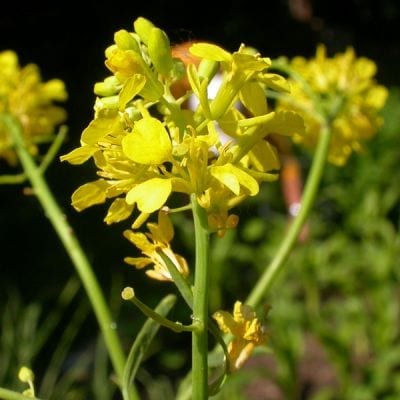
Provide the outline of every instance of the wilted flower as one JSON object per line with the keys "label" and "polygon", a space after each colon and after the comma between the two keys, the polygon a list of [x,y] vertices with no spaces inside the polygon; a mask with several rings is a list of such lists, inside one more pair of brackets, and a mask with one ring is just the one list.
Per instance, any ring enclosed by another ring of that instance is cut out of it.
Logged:
{"label": "wilted flower", "polygon": [[153,269],[146,271],[146,274],[153,279],[164,281],[171,281],[173,280],[163,258],[160,253],[163,253],[175,266],[178,271],[183,277],[187,277],[189,273],[187,262],[182,256],[173,252],[170,243],[174,235],[174,231],[173,226],[167,214],[163,211],[159,211],[158,216],[158,223],[147,223],[148,233],[144,234],[140,232],[135,232],[131,230],[126,230],[123,235],[136,246],[142,253],[145,257],[126,257],[125,260],[128,264],[133,265],[139,269],[152,265]]}
{"label": "wilted flower", "polygon": [[250,357],[253,350],[256,346],[263,345],[266,343],[267,335],[263,326],[250,306],[244,305],[239,301],[236,301],[234,305],[233,314],[231,314],[225,311],[218,311],[214,313],[213,317],[217,322],[220,329],[225,333],[229,333],[233,335],[233,340],[228,344],[229,364],[231,372],[235,371],[241,368],[246,361]]}
{"label": "wilted flower", "polygon": [[[54,101],[66,101],[67,95],[64,84],[60,79],[53,79],[42,83],[39,67],[34,64],[29,64],[24,67],[19,66],[17,54],[10,50],[0,52],[0,113],[6,113],[16,118],[22,126],[25,140],[28,148],[33,155],[37,153],[37,145],[41,142],[48,140],[49,136],[54,133],[54,127],[66,120],[66,113],[64,109],[53,104]],[[5,126],[0,121],[0,158],[4,158],[11,166],[16,164],[17,158],[12,146],[12,141]]]}
{"label": "wilted flower", "polygon": [[362,57],[356,57],[354,50],[350,47],[343,53],[339,53],[332,57],[327,57],[325,46],[321,45],[317,48],[315,57],[308,60],[302,57],[295,57],[290,63],[290,68],[294,73],[291,82],[291,97],[280,99],[278,109],[289,109],[297,111],[303,116],[306,126],[306,134],[294,134],[292,139],[310,149],[315,149],[323,124],[327,122],[332,132],[332,137],[329,151],[328,160],[332,163],[339,166],[345,164],[352,152],[360,152],[363,148],[363,142],[373,137],[383,122],[379,112],[385,103],[388,93],[385,87],[377,84],[374,78],[377,70],[376,64],[368,58]]}

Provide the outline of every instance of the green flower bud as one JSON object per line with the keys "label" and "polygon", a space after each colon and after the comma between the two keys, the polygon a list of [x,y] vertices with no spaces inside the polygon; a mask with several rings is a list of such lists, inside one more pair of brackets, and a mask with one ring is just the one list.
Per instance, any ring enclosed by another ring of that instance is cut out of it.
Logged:
{"label": "green flower bud", "polygon": [[203,78],[207,78],[210,82],[215,75],[218,71],[219,67],[219,62],[211,60],[206,59],[202,59],[199,65],[198,69],[198,73],[199,77]]}
{"label": "green flower bud", "polygon": [[99,96],[112,96],[118,93],[122,86],[122,85],[118,79],[114,76],[111,76],[106,78],[103,82],[99,82],[95,83],[94,88],[94,93]]}
{"label": "green flower bud", "polygon": [[182,79],[185,75],[186,69],[184,64],[181,60],[177,58],[173,58],[173,64],[172,69],[170,73],[170,76],[176,80],[178,80]]}
{"label": "green flower bud", "polygon": [[142,42],[146,45],[147,45],[150,38],[150,35],[153,28],[155,28],[155,27],[152,22],[143,17],[138,17],[134,22],[134,29],[135,31],[139,36]]}
{"label": "green flower bud", "polygon": [[35,381],[34,380],[34,374],[32,370],[24,366],[22,367],[21,367],[18,373],[18,377],[20,381],[26,383]]}
{"label": "green flower bud", "polygon": [[151,31],[148,43],[148,52],[156,71],[165,76],[169,76],[171,71],[173,67],[173,60],[171,52],[170,43],[169,39],[165,32],[158,28],[153,28]]}
{"label": "green flower bud", "polygon": [[118,109],[119,103],[119,98],[118,94],[113,96],[109,96],[100,98],[97,98],[95,102],[95,106],[94,106],[96,111],[99,111],[103,109]]}
{"label": "green flower bud", "polygon": [[140,53],[140,50],[139,45],[135,38],[127,31],[123,29],[118,31],[114,34],[114,40],[118,47],[122,50],[133,50],[136,52]]}

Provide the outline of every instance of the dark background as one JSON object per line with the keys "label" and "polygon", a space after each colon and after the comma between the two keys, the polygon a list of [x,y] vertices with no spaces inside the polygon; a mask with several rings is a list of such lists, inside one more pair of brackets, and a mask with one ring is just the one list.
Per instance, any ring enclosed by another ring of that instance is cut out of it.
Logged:
{"label": "dark background", "polygon": [[[235,0],[226,4],[222,2],[156,1],[125,1],[52,2],[48,1],[8,2],[3,5],[0,17],[0,50],[13,49],[19,54],[21,66],[32,61],[40,66],[44,81],[56,77],[65,81],[70,96],[67,102],[69,137],[62,150],[63,154],[78,146],[80,134],[91,120],[94,101],[93,85],[108,75],[104,62],[104,49],[113,42],[113,33],[120,29],[132,30],[132,23],[138,16],[144,16],[166,31],[172,43],[193,39],[214,41],[232,51],[242,43],[258,48],[263,55],[273,58],[278,56],[313,55],[317,44],[322,42],[327,45],[329,53],[345,50],[348,45],[354,46],[357,54],[374,59],[378,65],[378,81],[388,86],[399,85],[398,72],[400,58],[399,39],[400,5],[398,0],[339,0],[331,1],[281,0],[256,2]],[[15,285],[30,299],[42,294],[48,296],[57,291],[71,271],[71,265],[35,198],[22,195],[22,187],[1,186],[0,191],[0,203],[1,293],[4,287]],[[111,270],[128,271],[121,258],[133,252],[130,246],[121,236],[122,226],[106,227],[102,221],[107,208],[99,206],[79,214],[70,208],[70,194],[81,184],[95,177],[91,165],[76,167],[56,161],[48,173],[49,183],[92,261],[101,280],[108,284]]]}

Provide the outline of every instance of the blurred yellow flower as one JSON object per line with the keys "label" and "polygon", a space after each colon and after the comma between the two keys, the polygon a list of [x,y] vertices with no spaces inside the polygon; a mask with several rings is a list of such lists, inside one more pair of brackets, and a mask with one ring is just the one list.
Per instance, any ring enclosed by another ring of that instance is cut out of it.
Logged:
{"label": "blurred yellow flower", "polygon": [[[6,113],[15,117],[22,126],[28,149],[34,154],[38,152],[37,145],[41,142],[46,141],[54,132],[55,127],[66,120],[66,113],[64,109],[53,104],[54,101],[64,101],[68,98],[64,84],[60,79],[53,79],[42,83],[39,67],[34,64],[30,64],[20,68],[17,54],[10,50],[0,52],[0,113]],[[12,148],[12,142],[5,127],[0,123],[0,158],[4,158],[11,166],[16,164],[17,158]]]}
{"label": "blurred yellow flower", "polygon": [[385,87],[377,84],[374,78],[377,70],[376,64],[368,58],[362,57],[356,57],[354,50],[350,47],[343,53],[339,53],[332,57],[327,57],[325,45],[318,45],[315,57],[308,60],[302,57],[295,57],[290,63],[290,68],[295,74],[290,81],[291,89],[291,98],[282,98],[279,102],[278,109],[290,109],[299,112],[304,119],[306,127],[306,133],[293,135],[294,142],[303,144],[307,149],[314,149],[323,125],[327,120],[332,133],[332,138],[329,151],[328,160],[332,163],[339,166],[344,165],[352,152],[360,152],[363,148],[363,142],[373,137],[383,122],[379,112],[385,103],[388,93]]}
{"label": "blurred yellow flower", "polygon": [[218,311],[213,314],[213,318],[217,321],[219,328],[225,333],[229,333],[234,336],[228,346],[229,362],[230,371],[233,372],[241,368],[251,355],[253,349],[257,346],[264,345],[267,339],[267,335],[263,326],[250,306],[244,305],[239,301],[236,301],[234,305],[233,314],[223,311]]}

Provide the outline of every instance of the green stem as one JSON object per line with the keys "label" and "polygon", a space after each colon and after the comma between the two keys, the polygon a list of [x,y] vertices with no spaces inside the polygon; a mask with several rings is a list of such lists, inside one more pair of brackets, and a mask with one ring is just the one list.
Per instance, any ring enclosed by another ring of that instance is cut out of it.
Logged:
{"label": "green stem", "polygon": [[[142,302],[133,294],[133,296],[125,299],[130,301],[137,307],[141,310],[144,315],[153,320],[160,325],[168,328],[177,333],[184,332],[182,331],[191,332],[197,330],[197,324],[194,323],[190,325],[184,325],[179,322],[174,322],[170,320],[164,316],[155,311]],[[128,290],[134,293],[132,288],[128,287],[123,290]]]}
{"label": "green stem", "polygon": [[[142,361],[148,352],[148,349],[160,327],[159,323],[149,318],[143,325],[137,335],[129,353],[125,367],[122,385],[123,396],[124,400],[132,400],[129,390]],[[161,315],[166,316],[174,305],[176,301],[176,296],[172,295],[166,295],[157,306],[154,311]]]}
{"label": "green stem", "polygon": [[0,399],[7,400],[40,400],[39,398],[35,397],[29,397],[22,394],[18,392],[10,390],[4,388],[0,388]]}
{"label": "green stem", "polygon": [[115,322],[113,321],[102,292],[91,266],[63,212],[62,212],[48,186],[46,181],[40,172],[40,168],[36,164],[27,150],[24,143],[21,126],[15,119],[8,115],[3,115],[2,117],[15,144],[15,148],[25,172],[33,187],[35,194],[40,202],[71,259],[82,282],[88,296],[101,329],[108,352],[115,372],[120,383],[121,381],[125,362],[125,358],[119,338],[115,329]]}
{"label": "green stem", "polygon": [[195,195],[192,195],[191,200],[192,204],[195,232],[195,251],[196,256],[195,265],[195,273],[193,293],[193,321],[199,325],[199,329],[192,333],[192,400],[203,400],[208,398],[208,362],[207,358],[208,354],[208,268],[209,236],[207,218],[206,212],[198,203]]}
{"label": "green stem", "polygon": [[282,269],[292,249],[309,214],[315,199],[316,193],[322,176],[328,153],[331,135],[328,125],[324,125],[320,135],[316,151],[308,178],[304,190],[299,213],[293,221],[275,256],[249,295],[245,303],[254,307],[258,305],[267,291],[271,286],[278,274]]}
{"label": "green stem", "polygon": [[161,251],[158,252],[158,253],[165,263],[173,281],[185,301],[190,308],[193,309],[193,296],[192,289],[189,283],[182,275],[178,270],[174,263],[170,260],[168,256]]}

